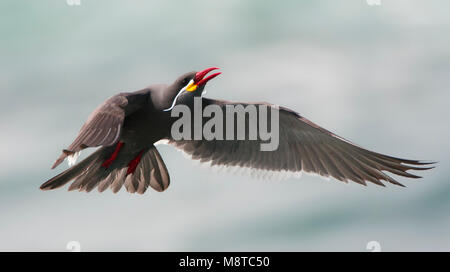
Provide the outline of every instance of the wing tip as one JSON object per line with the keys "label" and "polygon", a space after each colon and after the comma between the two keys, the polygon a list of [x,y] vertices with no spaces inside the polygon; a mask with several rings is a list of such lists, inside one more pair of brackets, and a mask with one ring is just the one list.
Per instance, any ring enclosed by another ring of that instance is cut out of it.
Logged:
{"label": "wing tip", "polygon": [[67,150],[68,149],[63,149],[62,154],[60,156],[55,162],[52,166],[51,169],[55,169],[58,166],[64,161],[66,157],[74,154],[75,152]]}
{"label": "wing tip", "polygon": [[402,164],[420,165],[431,165],[439,163],[437,162],[439,161],[423,160],[414,160],[400,159]]}
{"label": "wing tip", "polygon": [[51,167],[51,169],[54,169],[61,164],[64,160],[66,156],[65,154],[62,154],[54,163]]}

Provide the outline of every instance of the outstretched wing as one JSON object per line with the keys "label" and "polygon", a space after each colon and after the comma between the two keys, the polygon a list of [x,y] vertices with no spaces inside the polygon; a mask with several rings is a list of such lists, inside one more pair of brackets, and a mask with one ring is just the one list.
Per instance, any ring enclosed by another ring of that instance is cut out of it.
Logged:
{"label": "outstretched wing", "polygon": [[[292,110],[279,107],[279,144],[278,149],[271,151],[260,151],[261,140],[179,140],[169,139],[169,143],[184,151],[194,159],[203,162],[208,162],[213,166],[232,166],[272,172],[284,172],[299,173],[303,172],[314,173],[327,177],[331,177],[346,182],[350,180],[365,185],[367,181],[383,186],[381,179],[397,185],[404,186],[383,171],[385,171],[398,175],[411,178],[418,178],[420,177],[405,171],[410,170],[426,170],[434,167],[417,167],[432,164],[414,160],[409,160],[388,156],[367,150],[356,145],[315,124]],[[250,105],[243,103],[234,103],[203,98],[203,107],[210,105],[219,105],[224,113],[226,105]],[[246,118],[246,128],[249,128],[249,118]],[[270,105],[264,103],[252,105]],[[234,126],[237,127],[235,117]],[[277,109],[272,104],[271,108]],[[227,115],[223,114],[225,120]],[[226,125],[226,120],[222,123]]]}
{"label": "outstretched wing", "polygon": [[62,154],[56,161],[52,167],[52,169],[59,165],[65,158],[78,152],[87,147],[108,146],[115,144],[119,139],[125,116],[133,112],[143,105],[146,100],[148,93],[140,91],[133,93],[120,93],[110,98],[96,108],[92,114],[88,118],[80,130],[77,136],[71,145],[65,149],[64,149]]}

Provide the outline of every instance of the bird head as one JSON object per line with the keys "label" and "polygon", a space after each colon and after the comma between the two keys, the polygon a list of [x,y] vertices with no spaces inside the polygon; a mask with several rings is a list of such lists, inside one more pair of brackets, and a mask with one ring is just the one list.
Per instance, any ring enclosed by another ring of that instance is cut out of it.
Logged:
{"label": "bird head", "polygon": [[211,67],[199,72],[196,72],[194,77],[190,80],[186,86],[186,91],[189,92],[196,92],[200,91],[200,95],[202,94],[205,86],[208,81],[212,79],[221,74],[220,72],[212,74],[206,77],[205,76],[210,72],[220,68],[213,67]]}
{"label": "bird head", "polygon": [[178,101],[180,96],[188,97],[200,96],[204,93],[204,89],[207,82],[221,74],[220,72],[212,74],[207,76],[208,73],[219,68],[211,67],[204,70],[197,72],[195,71],[184,74],[177,79],[172,86],[175,86],[176,94],[173,99],[170,107],[163,111],[168,111],[172,109]]}

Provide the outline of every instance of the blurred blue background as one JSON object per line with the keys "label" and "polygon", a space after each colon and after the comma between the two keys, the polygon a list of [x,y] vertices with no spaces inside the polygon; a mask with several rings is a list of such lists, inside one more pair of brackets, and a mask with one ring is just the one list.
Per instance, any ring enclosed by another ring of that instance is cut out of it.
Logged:
{"label": "blurred blue background", "polygon": [[[383,251],[450,250],[450,173],[449,166],[450,34],[449,1],[382,0],[379,6],[369,6],[365,0],[330,1],[141,1],[81,0],[80,6],[70,6],[63,0],[21,1],[0,1],[0,164],[0,250],[66,251],[66,243],[79,240],[83,251],[225,251],[348,251],[365,251],[368,241],[378,241]],[[122,91],[133,91],[154,83],[168,83],[186,71],[203,69],[210,66],[219,66],[223,74],[208,85],[208,97],[245,101],[267,101],[292,108],[311,120],[340,135],[367,148],[399,157],[440,161],[436,169],[421,173],[425,178],[418,180],[399,179],[407,188],[390,185],[384,188],[373,185],[367,187],[309,176],[281,181],[263,181],[226,173],[216,174],[210,170],[196,166],[170,146],[158,146],[171,175],[171,186],[163,194],[150,190],[144,195],[130,195],[123,190],[116,195],[109,191],[102,194],[69,192],[65,189],[43,192],[38,189],[40,184],[68,165],[53,171],[49,168],[62,149],[70,143],[91,111],[106,98]]]}

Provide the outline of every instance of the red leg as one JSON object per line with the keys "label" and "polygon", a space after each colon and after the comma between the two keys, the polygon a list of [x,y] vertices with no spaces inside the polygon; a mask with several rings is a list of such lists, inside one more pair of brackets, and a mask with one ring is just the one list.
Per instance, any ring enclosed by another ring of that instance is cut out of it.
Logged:
{"label": "red leg", "polygon": [[118,142],[114,151],[112,154],[109,159],[105,160],[102,164],[103,167],[107,168],[111,165],[118,155],[118,154],[120,150],[124,144],[123,142]]}
{"label": "red leg", "polygon": [[144,150],[142,150],[134,159],[129,162],[127,171],[126,175],[134,173],[139,163],[144,152]]}

